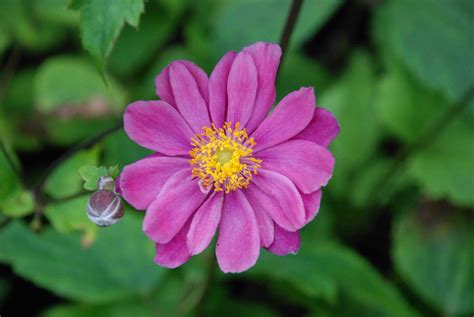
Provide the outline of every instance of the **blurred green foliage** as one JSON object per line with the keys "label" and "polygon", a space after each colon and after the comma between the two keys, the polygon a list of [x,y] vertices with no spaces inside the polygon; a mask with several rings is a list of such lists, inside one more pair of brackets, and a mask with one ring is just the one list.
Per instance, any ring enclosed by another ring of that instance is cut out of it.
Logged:
{"label": "blurred green foliage", "polygon": [[[222,54],[229,50],[237,50],[256,41],[278,41],[292,1],[288,0],[73,0],[0,0],[0,235],[0,315],[26,312],[46,317],[115,316],[471,316],[474,312],[474,46],[474,1],[468,0],[305,1],[277,81],[278,99],[301,86],[315,86],[318,105],[332,111],[341,123],[341,133],[330,149],[336,157],[335,173],[323,196],[323,204],[317,218],[303,230],[302,249],[297,256],[278,257],[263,251],[255,268],[238,275],[224,275],[216,270],[212,248],[176,270],[167,270],[153,264],[153,245],[141,232],[142,214],[129,208],[121,223],[101,230],[86,218],[84,188],[94,190],[98,177],[107,171],[93,166],[124,166],[151,153],[130,141],[122,130],[111,134],[97,144],[76,153],[56,167],[43,182],[41,175],[61,153],[119,123],[125,104],[138,99],[155,99],[154,78],[171,60],[190,59],[209,73]],[[47,299],[27,306],[16,298],[35,298],[38,293]],[[38,212],[44,216],[42,228],[38,233]],[[18,297],[18,284],[30,293]]]}

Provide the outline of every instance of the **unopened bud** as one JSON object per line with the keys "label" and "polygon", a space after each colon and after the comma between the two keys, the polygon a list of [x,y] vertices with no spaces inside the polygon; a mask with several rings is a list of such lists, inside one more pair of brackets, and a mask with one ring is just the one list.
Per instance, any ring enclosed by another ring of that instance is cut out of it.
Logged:
{"label": "unopened bud", "polygon": [[99,226],[109,226],[114,224],[118,222],[122,217],[124,213],[124,208],[120,196],[116,194],[112,191],[103,189],[99,189],[92,194],[89,199],[87,207],[87,213],[89,218],[95,223]]}

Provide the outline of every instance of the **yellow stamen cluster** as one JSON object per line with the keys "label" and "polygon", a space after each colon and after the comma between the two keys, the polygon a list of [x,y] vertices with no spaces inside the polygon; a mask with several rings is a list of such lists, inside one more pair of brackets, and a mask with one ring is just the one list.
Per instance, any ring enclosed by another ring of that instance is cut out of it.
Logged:
{"label": "yellow stamen cluster", "polygon": [[253,138],[249,138],[245,129],[240,130],[240,123],[236,122],[234,129],[231,123],[226,122],[222,128],[217,129],[213,123],[211,128],[205,127],[202,134],[198,134],[193,138],[191,143],[194,148],[190,152],[191,159],[190,163],[193,167],[192,172],[193,176],[200,178],[201,187],[209,191],[213,186],[215,191],[225,191],[225,193],[241,188],[246,188],[252,179],[252,175],[257,174],[257,170],[261,167],[261,160],[252,157],[252,149],[255,144]]}

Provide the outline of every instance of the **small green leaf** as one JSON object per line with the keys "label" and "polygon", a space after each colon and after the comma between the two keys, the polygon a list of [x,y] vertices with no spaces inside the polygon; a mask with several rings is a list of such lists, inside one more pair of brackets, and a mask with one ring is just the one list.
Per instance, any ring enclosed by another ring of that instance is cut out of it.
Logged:
{"label": "small green leaf", "polygon": [[413,213],[407,213],[399,219],[395,228],[393,238],[394,242],[393,257],[397,270],[406,282],[421,296],[443,312],[444,316],[451,316],[457,314],[471,314],[474,310],[474,238],[473,223],[471,215],[462,216],[458,211],[445,205],[437,206],[433,204],[427,204],[422,210],[424,217],[420,214]]}
{"label": "small green leaf", "polygon": [[138,27],[140,16],[144,10],[144,5],[143,0],[85,0],[80,3],[75,2],[74,7],[80,7],[81,11],[80,28],[82,43],[85,49],[89,51],[102,73],[104,72],[105,64],[107,58],[110,54],[115,43],[125,23],[127,23],[134,27]]}
{"label": "small green leaf", "polygon": [[109,167],[108,166],[107,172],[108,170],[108,176],[112,177],[114,179],[118,176],[120,172],[118,163],[117,165]]}
{"label": "small green leaf", "polygon": [[[98,189],[98,181],[100,177],[109,175],[107,169],[103,166],[98,167],[90,165],[87,166],[83,166],[78,169],[78,173],[79,175],[84,181],[85,182],[83,186],[85,190],[93,191]],[[117,165],[117,169],[118,171],[118,167]]]}
{"label": "small green leaf", "polygon": [[0,230],[0,262],[11,265],[15,273],[61,296],[78,301],[92,303],[103,303],[125,299],[135,296],[146,296],[150,294],[162,276],[165,270],[153,263],[154,249],[153,243],[147,239],[141,230],[141,219],[129,213],[120,223],[98,232],[96,241],[90,246],[86,248],[81,245],[81,237],[77,234],[66,234],[60,233],[50,228],[46,228],[39,234],[35,234],[19,221],[12,222]]}
{"label": "small green leaf", "polygon": [[93,165],[98,163],[98,159],[100,148],[97,146],[89,150],[84,150],[79,152],[64,162],[55,170],[47,180],[45,189],[48,194],[55,198],[63,198],[78,193],[82,187],[82,181],[77,176],[77,170],[81,167],[87,164]]}

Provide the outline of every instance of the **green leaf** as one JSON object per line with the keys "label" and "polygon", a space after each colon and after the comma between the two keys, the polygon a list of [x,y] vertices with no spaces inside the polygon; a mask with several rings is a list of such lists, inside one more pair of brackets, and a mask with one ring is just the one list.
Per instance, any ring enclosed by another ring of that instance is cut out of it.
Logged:
{"label": "green leaf", "polygon": [[[34,52],[39,51],[44,51],[53,47],[60,43],[66,36],[66,29],[58,21],[54,21],[49,18],[48,14],[52,12],[60,13],[64,18],[70,13],[64,10],[65,0],[33,0],[28,1],[2,0],[2,10],[0,10],[0,28],[4,29],[11,37],[13,42]],[[56,1],[56,3],[51,2]]]}
{"label": "green leaf", "polygon": [[[378,312],[378,315],[391,316],[418,316],[398,292],[394,286],[384,279],[362,258],[355,253],[341,245],[329,242],[310,245],[304,245],[297,256],[278,257],[268,253],[264,253],[255,267],[251,272],[290,283],[294,288],[309,296],[323,297],[331,303],[335,301],[335,296],[340,292],[361,304]],[[330,295],[330,297],[323,296]]]}
{"label": "green leaf", "polygon": [[30,191],[22,190],[19,189],[12,195],[1,204],[3,210],[3,214],[9,217],[16,218],[23,217],[33,212],[35,204],[34,197]]}
{"label": "green leaf", "polygon": [[100,148],[97,146],[89,150],[84,150],[79,152],[61,164],[48,178],[45,189],[48,194],[55,198],[63,198],[78,193],[82,187],[82,181],[77,175],[77,170],[84,165],[94,165],[98,164],[98,159]]}
{"label": "green leaf", "polygon": [[108,176],[109,176],[114,179],[117,178],[120,172],[118,163],[117,165],[112,166],[107,168],[107,170]]}
{"label": "green leaf", "polygon": [[449,123],[439,135],[433,140],[429,140],[430,144],[425,148],[414,154],[408,163],[409,171],[422,187],[426,194],[435,199],[440,199],[447,198],[454,203],[463,206],[474,206],[473,166],[474,158],[474,147],[471,145],[474,138],[474,127],[472,123],[474,119],[474,114],[465,111],[453,122]]}
{"label": "green leaf", "polygon": [[52,308],[41,314],[41,317],[99,317],[109,316],[112,317],[127,317],[131,316],[138,317],[146,317],[153,316],[153,311],[150,306],[142,301],[136,300],[134,301],[118,302],[114,302],[106,304],[96,305],[59,305]]}
{"label": "green leaf", "polygon": [[97,234],[98,228],[87,216],[87,211],[88,195],[83,196],[78,198],[67,200],[63,202],[54,203],[50,204],[45,207],[45,215],[59,233],[69,233],[75,231],[83,233],[81,241],[83,246],[88,246],[94,242]]}
{"label": "green leaf", "polygon": [[325,91],[328,86],[329,76],[326,70],[319,64],[313,60],[297,52],[289,52],[285,59],[284,63],[279,71],[277,85],[277,89],[279,100],[289,93],[298,89],[303,86],[311,86],[315,87],[316,96],[319,96],[321,91]]}
{"label": "green leaf", "polygon": [[[19,191],[21,190],[21,184],[10,164],[10,163],[3,150],[0,147],[0,207],[9,199]],[[13,159],[17,159],[13,152],[6,148],[8,155]],[[0,141],[5,142],[2,138]]]}
{"label": "green leaf", "polygon": [[406,72],[402,69],[393,67],[380,82],[376,102],[375,101],[376,108],[382,122],[397,136],[408,143],[418,140],[422,133],[447,110],[450,105],[442,95],[433,92],[423,87]]}
{"label": "green leaf", "polygon": [[35,100],[37,108],[41,111],[49,113],[55,111],[60,118],[65,119],[73,117],[79,117],[93,118],[102,117],[116,113],[123,108],[125,96],[121,88],[112,81],[107,88],[91,64],[85,60],[81,58],[65,56],[54,56],[41,64],[35,79]]}
{"label": "green leaf", "polygon": [[328,90],[324,92],[318,100],[318,104],[328,108],[335,116],[341,125],[341,132],[330,147],[338,163],[334,171],[333,179],[328,188],[338,196],[347,194],[351,191],[354,174],[360,171],[359,167],[374,155],[377,143],[380,138],[379,128],[376,119],[374,105],[375,77],[370,57],[366,52],[357,51],[353,56],[347,69],[340,80]]}
{"label": "green leaf", "polygon": [[154,62],[156,55],[159,50],[173,34],[178,21],[175,16],[171,15],[165,10],[161,8],[154,8],[151,3],[147,5],[147,14],[142,17],[140,23],[140,28],[138,29],[128,26],[125,27],[116,44],[111,54],[108,62],[110,71],[115,74],[128,80],[130,76],[142,69],[148,69],[150,63]]}
{"label": "green leaf", "polygon": [[433,204],[424,207],[422,212],[424,216],[413,213],[407,213],[399,219],[395,228],[393,238],[394,242],[393,257],[397,271],[412,288],[421,296],[443,312],[443,315],[468,314],[474,311],[474,253],[474,235],[472,217],[468,216],[464,217],[460,216],[459,212],[446,206],[437,206]]}
{"label": "green leaf", "polygon": [[[290,0],[233,0],[224,2],[216,15],[217,17],[214,28],[216,35],[216,45],[219,52],[222,53],[231,50],[239,50],[244,47],[258,41],[272,42],[277,43],[283,30],[288,13],[291,4]],[[294,46],[299,46],[321,28],[326,21],[336,10],[343,2],[339,0],[324,0],[322,1],[304,1],[301,10],[300,15],[295,27],[291,40]]]}
{"label": "green leaf", "polygon": [[125,166],[145,157],[151,154],[151,151],[142,147],[138,145],[128,138],[124,131],[118,131],[106,139],[104,143],[104,154],[103,163],[106,165],[112,165],[117,164],[120,166]]}
{"label": "green leaf", "polygon": [[98,181],[100,177],[109,175],[107,170],[104,166],[96,167],[98,166],[86,165],[88,166],[83,166],[78,169],[78,173],[80,177],[84,180],[85,183],[83,185],[84,189],[91,191],[98,189]]}
{"label": "green leaf", "polygon": [[81,10],[80,28],[82,43],[84,47],[92,56],[100,70],[103,72],[106,60],[110,54],[115,43],[125,23],[127,23],[134,27],[138,27],[140,16],[144,10],[143,0],[84,0],[80,6]]}
{"label": "green leaf", "polygon": [[472,25],[472,17],[474,13],[474,3],[470,0],[459,0],[455,1],[443,0],[421,0],[417,1],[405,0],[390,0],[378,6],[375,22],[376,38],[378,42],[385,50],[395,55],[406,64],[413,73],[425,84],[435,89],[439,89],[453,101],[459,101],[474,85],[474,70],[472,61],[474,60],[474,46],[472,42],[474,35],[474,29]]}
{"label": "green leaf", "polygon": [[150,293],[159,281],[164,270],[153,263],[153,245],[143,234],[141,230],[141,219],[130,214],[124,217],[121,222],[109,228],[100,230],[96,241],[91,247],[85,248],[81,246],[80,237],[76,234],[64,234],[57,232],[50,228],[44,229],[41,234],[35,234],[19,222],[12,222],[0,231],[0,262],[11,265],[16,273],[40,286],[48,289],[58,295],[75,300],[93,303],[103,303],[127,298],[140,295],[145,296]]}

